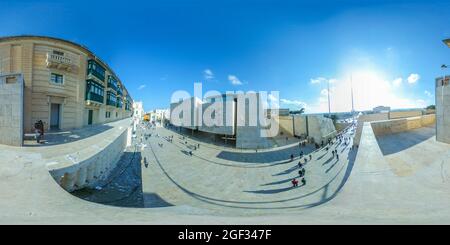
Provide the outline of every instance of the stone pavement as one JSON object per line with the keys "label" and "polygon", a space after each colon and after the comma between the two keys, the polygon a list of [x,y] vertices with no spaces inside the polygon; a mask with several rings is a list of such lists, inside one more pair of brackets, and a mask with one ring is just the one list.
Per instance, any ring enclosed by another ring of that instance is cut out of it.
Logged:
{"label": "stone pavement", "polygon": [[[142,167],[144,204],[149,208],[132,208],[118,207],[90,202],[79,198],[63,190],[51,177],[46,166],[50,159],[65,156],[100,141],[121,126],[119,121],[112,129],[78,141],[49,147],[18,147],[0,146],[0,223],[27,224],[409,224],[413,223],[436,224],[450,224],[449,172],[450,160],[450,146],[435,141],[433,137],[412,144],[400,151],[384,156],[378,144],[384,145],[382,137],[376,138],[369,123],[365,124],[362,131],[362,140],[354,161],[352,154],[346,156],[348,149],[344,149],[339,162],[329,161],[330,155],[323,150],[314,153],[314,163],[306,165],[307,185],[292,189],[289,180],[297,174],[296,163],[286,162],[285,153],[276,153],[294,146],[281,147],[267,151],[274,162],[264,161],[256,154],[254,159],[248,156],[232,161],[223,156],[223,152],[241,153],[228,148],[207,147],[203,145],[190,156],[185,154],[189,146],[184,145],[175,135],[173,144],[162,138],[151,138],[140,154],[148,159],[148,168]],[[399,175],[390,161],[390,157],[404,157],[405,164],[417,163],[407,175]],[[399,144],[407,139],[416,140],[414,134],[398,135],[401,142],[396,142],[394,137],[387,139],[392,144]],[[163,129],[157,129],[163,137],[167,132]],[[162,148],[157,143],[163,143]]]}
{"label": "stone pavement", "polygon": [[[260,152],[249,152],[231,151],[227,148],[220,150],[217,146],[213,148],[201,144],[199,149],[194,148],[199,142],[191,139],[183,140],[182,136],[162,127],[155,130],[147,130],[141,133],[153,134],[145,143],[149,145],[141,154],[150,161],[149,168],[142,167],[144,196],[147,193],[157,194],[160,199],[172,205],[186,205],[213,210],[215,214],[220,213],[226,214],[235,213],[246,215],[287,212],[315,207],[328,201],[337,194],[348,176],[349,164],[353,165],[356,152],[350,152],[350,145],[336,143],[327,151],[323,149],[314,152],[311,146],[301,147],[297,144]],[[300,161],[309,160],[305,166],[306,172],[306,185],[293,188],[291,182],[294,177],[300,180],[298,163],[300,151],[307,155]],[[340,156],[339,161],[332,154],[331,149],[337,149]],[[152,206],[152,200],[146,200],[146,206]],[[290,154],[295,154],[295,159],[291,163]],[[173,136],[173,142],[167,141],[168,136]],[[310,153],[313,160],[308,159]],[[188,155],[191,150],[193,155]]]}

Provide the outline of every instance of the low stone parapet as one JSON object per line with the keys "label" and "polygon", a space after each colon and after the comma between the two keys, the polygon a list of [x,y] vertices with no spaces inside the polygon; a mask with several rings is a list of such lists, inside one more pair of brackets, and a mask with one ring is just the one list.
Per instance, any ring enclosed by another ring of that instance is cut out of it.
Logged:
{"label": "low stone parapet", "polygon": [[399,119],[387,120],[372,122],[372,128],[376,136],[382,135],[402,132],[411,130],[432,125],[435,123],[436,118],[434,114],[430,114],[432,115],[427,115],[416,117],[405,118]]}
{"label": "low stone parapet", "polygon": [[98,182],[108,177],[111,170],[115,168],[128,142],[128,134],[132,131],[129,130],[130,124],[130,120],[124,120],[114,125],[111,129],[86,139],[70,143],[64,146],[78,148],[80,149],[69,154],[59,154],[55,151],[55,155],[47,165],[49,171],[52,176],[63,188],[69,192],[87,187],[95,187]]}

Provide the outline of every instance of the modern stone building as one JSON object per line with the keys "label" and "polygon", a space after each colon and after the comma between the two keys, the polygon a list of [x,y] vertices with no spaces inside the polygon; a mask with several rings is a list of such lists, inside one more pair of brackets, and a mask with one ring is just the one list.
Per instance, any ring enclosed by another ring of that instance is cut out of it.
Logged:
{"label": "modern stone building", "polygon": [[[289,109],[269,109],[264,107],[259,93],[250,93],[245,96],[240,96],[233,94],[207,97],[204,101],[194,97],[176,102],[171,103],[171,123],[175,125],[195,131],[199,131],[224,140],[234,141],[237,148],[250,149],[270,148],[277,144],[275,138],[295,137],[299,136],[308,139],[312,142],[320,142],[325,141],[336,136],[336,131],[332,120],[321,115],[295,116],[289,114]],[[173,119],[178,118],[184,118],[191,123],[187,126],[182,123],[178,123]],[[210,115],[217,122],[210,126],[205,120],[205,114],[208,119]],[[219,100],[223,102],[221,107],[215,107],[214,104]],[[248,98],[255,96],[256,103],[253,105]],[[260,115],[266,122],[262,123],[260,119]],[[190,110],[182,111],[183,107]],[[256,120],[252,122],[251,115]]]}
{"label": "modern stone building", "polygon": [[42,120],[47,130],[52,130],[78,128],[88,125],[109,122],[132,116],[132,99],[122,82],[109,66],[84,46],[63,39],[39,36],[15,36],[0,38],[0,75],[15,74],[21,74],[24,82],[23,103],[23,133],[33,132],[34,123],[38,120]]}
{"label": "modern stone building", "polygon": [[332,119],[324,117],[323,115],[294,115],[292,118],[294,135],[309,139],[309,141],[317,143],[326,142],[330,139],[334,138],[337,134],[337,132]]}

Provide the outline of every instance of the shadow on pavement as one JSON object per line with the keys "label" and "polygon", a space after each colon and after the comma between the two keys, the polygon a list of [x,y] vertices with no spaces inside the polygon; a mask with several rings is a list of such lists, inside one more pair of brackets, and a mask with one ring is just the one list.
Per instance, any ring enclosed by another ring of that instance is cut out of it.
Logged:
{"label": "shadow on pavement", "polygon": [[427,140],[436,135],[436,131],[434,127],[424,127],[418,129],[405,132],[386,135],[376,137],[379,146],[381,150],[383,155],[388,155],[396,153],[407,149],[423,142]]}

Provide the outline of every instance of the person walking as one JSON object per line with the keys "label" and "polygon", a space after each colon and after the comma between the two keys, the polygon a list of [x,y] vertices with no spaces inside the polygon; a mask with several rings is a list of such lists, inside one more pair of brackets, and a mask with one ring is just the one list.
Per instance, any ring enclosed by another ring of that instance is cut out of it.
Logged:
{"label": "person walking", "polygon": [[294,180],[293,178],[291,182],[293,187],[297,187],[298,186],[298,182],[294,177]]}

